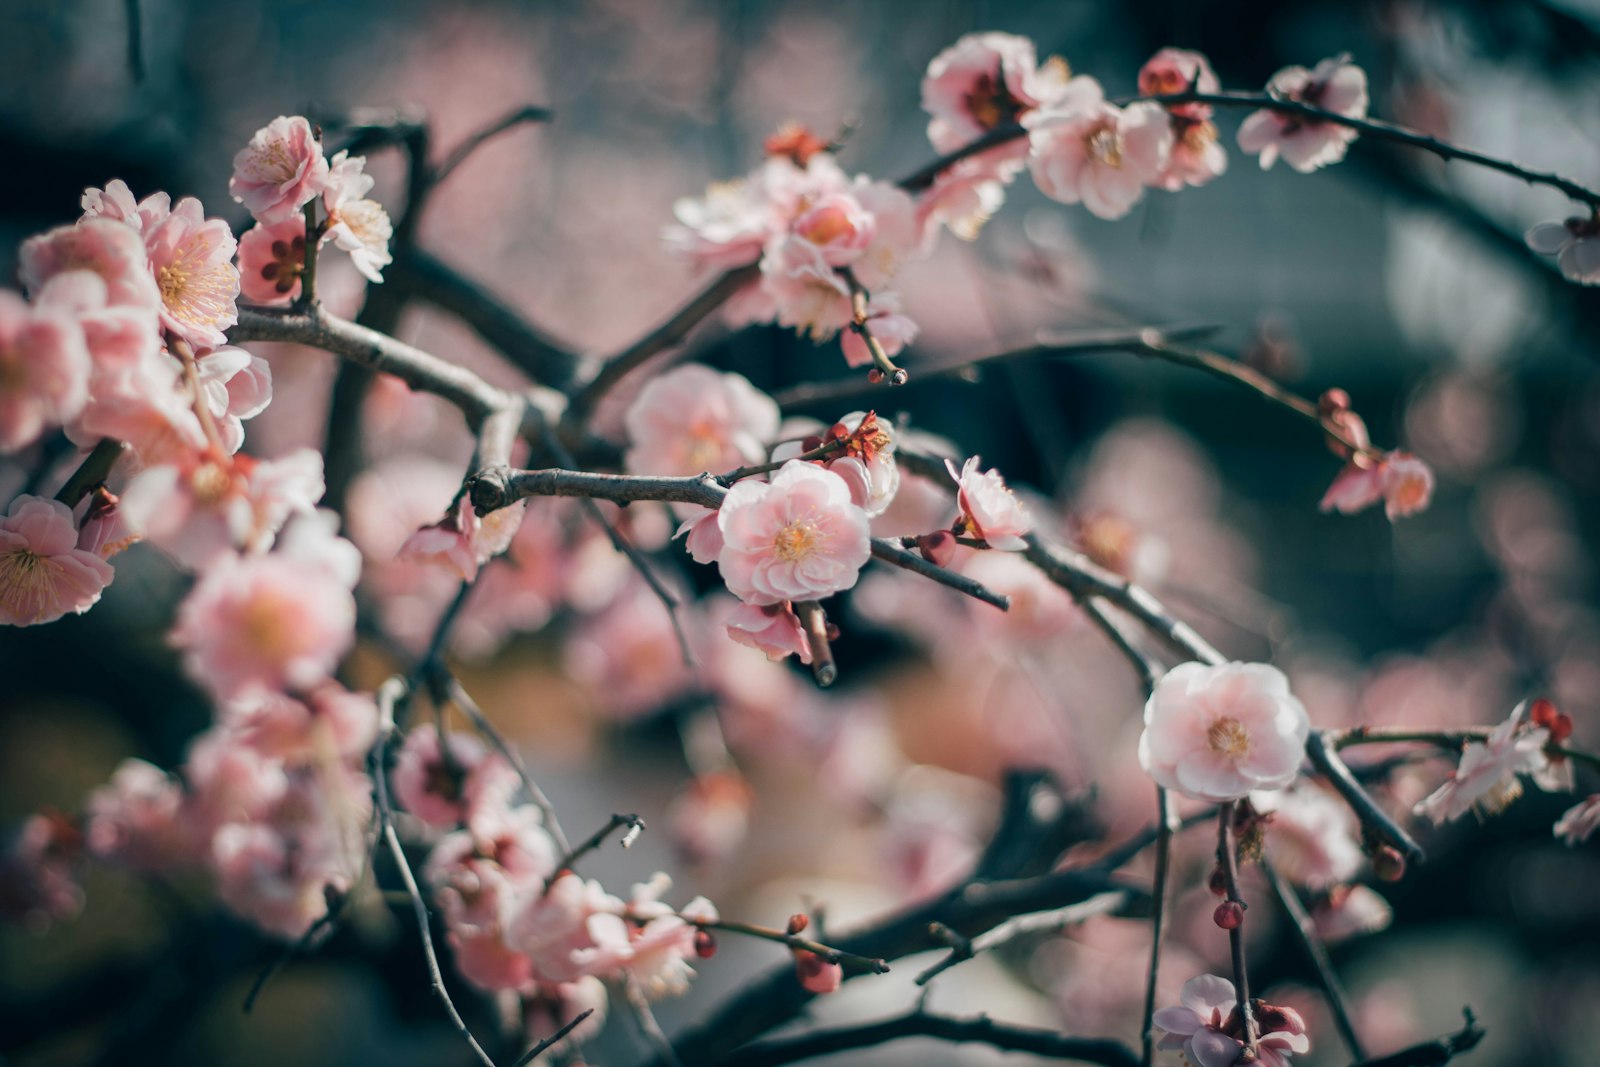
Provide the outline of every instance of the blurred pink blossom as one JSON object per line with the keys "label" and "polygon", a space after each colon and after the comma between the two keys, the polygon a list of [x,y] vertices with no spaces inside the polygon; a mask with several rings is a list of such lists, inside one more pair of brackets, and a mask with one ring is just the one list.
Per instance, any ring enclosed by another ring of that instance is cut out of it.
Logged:
{"label": "blurred pink blossom", "polygon": [[1484,814],[1497,814],[1522,794],[1522,785],[1518,775],[1531,774],[1544,768],[1548,760],[1543,750],[1550,733],[1543,727],[1530,727],[1522,718],[1520,704],[1505,721],[1496,726],[1485,741],[1470,741],[1465,744],[1459,765],[1452,778],[1415,806],[1415,814],[1427,816],[1436,824],[1453,821],[1471,810]]}
{"label": "blurred pink blossom", "polygon": [[1600,284],[1600,217],[1571,217],[1560,223],[1550,222],[1538,224],[1527,231],[1526,242],[1531,249],[1538,253],[1556,256],[1562,274],[1566,279],[1585,285]]}
{"label": "blurred pink blossom", "polygon": [[1553,827],[1554,835],[1564,840],[1571,847],[1588,840],[1600,826],[1600,793],[1590,796],[1565,812]]}
{"label": "blurred pink blossom", "polygon": [[624,419],[630,446],[624,459],[627,471],[637,474],[692,475],[704,472],[721,473],[742,465],[762,463],[766,457],[766,445],[778,432],[779,414],[776,404],[741,375],[719,372],[700,364],[683,364],[652,378],[629,408]]}
{"label": "blurred pink blossom", "polygon": [[[1346,126],[1298,115],[1264,109],[1252,113],[1242,122],[1238,135],[1239,148],[1248,154],[1259,154],[1262,169],[1269,169],[1280,156],[1294,169],[1305,174],[1343,160],[1349,144],[1357,138],[1357,131]],[[1312,71],[1300,66],[1289,66],[1275,73],[1266,87],[1269,95],[1352,118],[1365,118],[1368,105],[1367,77],[1364,70],[1350,63],[1346,55],[1322,60]]]}
{"label": "blurred pink blossom", "polygon": [[36,441],[47,427],[62,425],[78,414],[87,403],[91,363],[82,328],[72,318],[50,308],[31,308],[12,292],[0,291],[0,454],[14,452]]}

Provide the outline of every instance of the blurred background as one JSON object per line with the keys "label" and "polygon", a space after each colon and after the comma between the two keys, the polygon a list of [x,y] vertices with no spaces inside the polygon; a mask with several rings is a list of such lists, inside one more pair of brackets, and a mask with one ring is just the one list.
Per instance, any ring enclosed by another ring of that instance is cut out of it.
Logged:
{"label": "blurred background", "polygon": [[[951,440],[1035,491],[1045,524],[1141,579],[1231,655],[1282,664],[1318,724],[1492,725],[1525,695],[1546,694],[1576,721],[1575,746],[1600,745],[1600,628],[1593,569],[1600,473],[1600,292],[1570,285],[1521,243],[1525,227],[1570,213],[1561,196],[1492,174],[1359,142],[1345,163],[1306,177],[1233,152],[1237,115],[1219,115],[1230,172],[1206,188],[1153,195],[1115,224],[1043,199],[1024,178],[975,243],[949,239],[901,277],[905,308],[923,332],[904,360],[914,384],[864,401]],[[437,152],[519,103],[548,104],[556,118],[487,143],[436,191],[416,240],[578,352],[614,351],[661,321],[702,283],[661,247],[674,201],[755,166],[765,137],[786,120],[853,132],[839,156],[846,169],[892,179],[932,159],[917,89],[928,60],[966,31],[1020,32],[1122,95],[1161,45],[1204,51],[1227,88],[1257,88],[1278,68],[1348,51],[1371,78],[1375,114],[1581,182],[1600,181],[1600,7],[1592,3],[1090,2],[881,4],[607,0],[578,4],[179,0],[8,0],[0,25],[0,263],[11,280],[20,239],[77,217],[82,189],[122,177],[140,197],[161,188],[242,223],[225,190],[233,153],[273,115],[406,107],[426,116]],[[1002,770],[1042,764],[1074,790],[1098,784],[1097,810],[1114,838],[1148,823],[1153,806],[1133,755],[1140,696],[1125,666],[1071,609],[1045,603],[1015,623],[890,575],[870,574],[841,613],[841,682],[833,691],[721,639],[713,600],[691,614],[718,643],[711,681],[679,669],[661,609],[575,513],[552,506],[538,520],[554,532],[472,609],[457,654],[469,690],[520,746],[574,832],[636,810],[653,826],[634,850],[597,855],[592,870],[615,890],[668,869],[678,902],[705,891],[727,915],[771,922],[818,903],[840,924],[926,893],[958,876],[992,825]],[[469,1062],[428,992],[414,933],[385,914],[367,916],[276,977],[250,1016],[238,1004],[274,948],[241,923],[217,915],[202,885],[162,885],[91,870],[82,917],[43,931],[0,930],[0,1059],[9,1064]],[[1393,928],[1333,950],[1374,1051],[1454,1029],[1470,1002],[1489,1034],[1469,1063],[1590,1065],[1600,1037],[1600,852],[1560,846],[1549,826],[1575,799],[1532,791],[1502,817],[1424,832],[1431,859],[1392,886]],[[172,767],[212,715],[162,640],[185,581],[156,551],[119,556],[117,581],[90,615],[0,635],[0,827],[45,806],[70,811],[128,755]],[[1039,331],[1144,323],[1217,326],[1214,342],[1310,396],[1342,386],[1382,446],[1414,449],[1440,474],[1433,508],[1404,521],[1318,514],[1338,462],[1304,423],[1222,383],[1123,353],[997,366],[969,380],[917,381],[917,369],[1031,344]],[[367,593],[395,640],[414,647],[449,593],[393,565],[397,540],[442,511],[472,447],[453,410],[378,383],[361,410],[370,467],[349,486],[346,528],[368,554]],[[935,985],[935,1007],[1134,1039],[1148,924],[1099,918],[1070,933],[957,967]],[[335,366],[323,353],[266,345],[277,399],[248,429],[246,450],[266,457],[322,439]],[[843,374],[839,355],[770,326],[734,331],[711,322],[689,339],[691,356],[773,389]],[[1226,959],[1205,888],[1204,831],[1181,847],[1167,987]],[[1345,1063],[1280,915],[1252,910],[1254,978],[1313,1019],[1313,1064]],[[397,335],[512,386],[518,373],[437,309],[404,308]],[[727,941],[685,998],[661,1006],[670,1032],[784,952]],[[917,959],[886,978],[854,982],[815,1009],[822,1019],[885,1016],[909,1005]],[[688,785],[724,745],[755,799],[710,802]],[[984,1048],[901,1044],[860,1054],[861,1062],[988,1063]],[[1385,797],[1401,811],[1434,788],[1450,765],[1437,759],[1398,772]],[[590,1053],[592,1063],[632,1063],[648,1053],[623,1020]],[[369,163],[391,213],[404,202],[402,157],[379,149]],[[362,280],[338,264],[323,283],[335,308],[358,310]],[[372,686],[392,665],[377,642],[352,657],[350,680]],[[660,511],[624,519],[642,544],[662,546],[670,517]],[[706,591],[715,579],[661,547],[683,589]],[[38,457],[0,467],[7,500]],[[139,68],[130,58],[130,8],[137,6]]]}

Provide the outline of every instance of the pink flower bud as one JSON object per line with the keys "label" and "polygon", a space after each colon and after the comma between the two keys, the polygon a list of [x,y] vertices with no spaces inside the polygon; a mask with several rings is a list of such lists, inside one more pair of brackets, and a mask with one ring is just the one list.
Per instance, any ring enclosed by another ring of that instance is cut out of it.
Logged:
{"label": "pink flower bud", "polygon": [[1238,929],[1243,924],[1244,914],[1244,907],[1237,901],[1224,901],[1218,905],[1213,914],[1213,920],[1218,927],[1230,931]]}

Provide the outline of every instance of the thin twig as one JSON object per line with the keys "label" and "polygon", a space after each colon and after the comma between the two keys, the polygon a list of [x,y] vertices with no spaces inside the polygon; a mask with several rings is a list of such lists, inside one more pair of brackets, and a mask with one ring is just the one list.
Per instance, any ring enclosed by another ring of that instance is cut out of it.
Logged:
{"label": "thin twig", "polygon": [[590,1008],[581,1012],[549,1036],[535,1044],[516,1061],[513,1067],[524,1067],[557,1044],[587,1019],[593,1015],[596,1009]]}
{"label": "thin twig", "polygon": [[456,678],[449,676],[448,700],[466,715],[473,725],[516,770],[531,801],[542,812],[546,829],[559,848],[565,852],[570,848],[552,802],[534,780],[521,756],[493,724]]}
{"label": "thin twig", "polygon": [[895,540],[884,538],[873,538],[871,545],[874,558],[920,575],[963,594],[1003,610],[1010,610],[1010,597],[996,592],[966,576],[939,566],[923,558],[919,553],[908,550]]}
{"label": "thin twig", "polygon": [[624,984],[625,999],[641,1032],[656,1051],[658,1056],[672,1067],[684,1067],[671,1042],[655,1017],[648,1000],[638,982],[630,974]]}
{"label": "thin twig", "polygon": [[1058,932],[1094,917],[1118,910],[1128,902],[1129,894],[1125,891],[1109,891],[1092,897],[1083,902],[1045,912],[1020,915],[1001,923],[978,937],[968,939],[940,925],[941,931],[938,936],[947,936],[952,943],[952,953],[916,975],[915,981],[918,986],[925,986],[934,978],[967,959],[1027,935]]}
{"label": "thin twig", "polygon": [[489,140],[520,125],[531,123],[541,123],[550,121],[554,114],[549,108],[533,105],[528,105],[516,108],[469,135],[432,170],[430,180],[432,184],[441,183],[476,150]]}
{"label": "thin twig", "polygon": [[1344,115],[1290,99],[1264,93],[1229,91],[1208,93],[1190,89],[1179,93],[1123,98],[1119,104],[1147,101],[1169,106],[1197,103],[1236,108],[1256,108],[1353,129],[1366,136],[1430,152],[1447,161],[1462,161],[1518,178],[1530,184],[1553,188],[1578,201],[1600,210],[1600,193],[1553,173],[1534,171],[1510,162],[1428,136],[1382,120]]}
{"label": "thin twig", "polygon": [[1441,1067],[1456,1056],[1477,1046],[1486,1034],[1485,1030],[1478,1025],[1471,1007],[1463,1007],[1464,1025],[1461,1030],[1437,1039],[1416,1044],[1396,1052],[1358,1063],[1353,1067]]}
{"label": "thin twig", "polygon": [[1240,908],[1239,919],[1228,931],[1237,1007],[1244,1033],[1245,1050],[1254,1059],[1257,1037],[1256,1024],[1252,1012],[1243,933],[1244,924],[1243,910],[1248,906],[1243,900],[1238,887],[1236,846],[1231,832],[1237,802],[1229,802],[1219,806],[1216,857],[1218,865],[1223,873],[1227,902],[1235,904]]}
{"label": "thin twig", "polygon": [[1156,794],[1158,810],[1155,867],[1152,886],[1152,944],[1146,984],[1141,1034],[1143,1067],[1151,1067],[1155,1050],[1155,1029],[1153,1024],[1164,928],[1165,907],[1170,867],[1171,842],[1176,830],[1176,815],[1172,800],[1165,788],[1157,785]]}
{"label": "thin twig", "polygon": [[[636,814],[622,814],[614,813],[606,824],[575,846],[565,850],[555,869],[557,873],[573,871],[577,861],[589,853],[595,851],[614,833],[620,830],[626,831],[622,841],[623,848],[630,847],[637,835],[647,827],[644,820]],[[546,885],[553,884],[554,878]]]}
{"label": "thin twig", "polygon": [[1314,923],[1295,891],[1278,873],[1270,861],[1263,859],[1261,865],[1270,885],[1283,908],[1305,953],[1315,969],[1335,1024],[1350,1055],[1356,1062],[1365,1059],[1366,1054],[1350,1015],[1347,996],[1323,944],[1316,932]]}
{"label": "thin twig", "polygon": [[844,965],[857,972],[880,974],[889,972],[891,968],[884,959],[852,953],[821,942],[782,930],[734,920],[710,919],[688,915],[679,915],[684,921],[699,928],[736,933],[782,944],[792,949],[809,952],[829,963]]}

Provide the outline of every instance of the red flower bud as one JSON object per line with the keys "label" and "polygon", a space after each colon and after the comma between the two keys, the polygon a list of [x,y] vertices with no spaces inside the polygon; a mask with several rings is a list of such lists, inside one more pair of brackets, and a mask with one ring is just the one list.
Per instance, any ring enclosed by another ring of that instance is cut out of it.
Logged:
{"label": "red flower bud", "polygon": [[694,950],[697,956],[702,959],[711,959],[715,954],[718,947],[714,936],[709,930],[701,929],[696,932],[694,940]]}
{"label": "red flower bud", "polygon": [[1230,931],[1238,929],[1242,925],[1244,918],[1244,907],[1237,901],[1224,901],[1218,905],[1213,914],[1213,920],[1218,927]]}
{"label": "red flower bud", "polygon": [[1372,863],[1374,872],[1380,879],[1391,882],[1399,881],[1404,876],[1406,869],[1406,861],[1399,851],[1391,846],[1384,845],[1376,849],[1372,854]]}
{"label": "red flower bud", "polygon": [[795,935],[804,931],[809,926],[809,919],[804,913],[795,913],[789,918],[786,930],[789,935]]}

